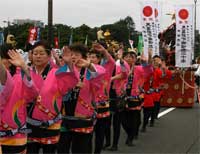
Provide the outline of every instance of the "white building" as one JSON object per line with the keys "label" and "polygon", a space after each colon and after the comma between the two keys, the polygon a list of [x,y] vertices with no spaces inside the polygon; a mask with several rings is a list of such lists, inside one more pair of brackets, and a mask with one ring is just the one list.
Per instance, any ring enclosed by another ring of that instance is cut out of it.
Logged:
{"label": "white building", "polygon": [[14,19],[13,22],[13,24],[20,25],[26,24],[27,23],[34,24],[34,26],[40,27],[44,27],[44,23],[42,21],[38,20],[24,19]]}

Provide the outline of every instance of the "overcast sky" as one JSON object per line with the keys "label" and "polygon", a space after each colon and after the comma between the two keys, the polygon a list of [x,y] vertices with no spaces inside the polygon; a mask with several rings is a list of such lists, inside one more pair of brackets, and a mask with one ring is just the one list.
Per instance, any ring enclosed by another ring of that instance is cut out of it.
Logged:
{"label": "overcast sky", "polygon": [[[54,5],[53,20],[54,23],[60,23],[69,25],[74,27],[79,26],[83,24],[86,24],[91,27],[99,26],[105,24],[109,24],[119,20],[120,18],[124,18],[129,15],[131,16],[136,24],[136,29],[139,30],[141,29],[140,20],[140,12],[139,14],[140,6],[140,0],[53,0]],[[13,22],[13,19],[25,19],[29,18],[30,19],[41,20],[47,24],[47,8],[48,0],[0,0],[0,26],[6,26],[3,22],[4,20]],[[194,3],[194,0],[157,0],[163,3],[162,21],[161,26],[162,24],[162,29],[170,25],[171,21],[169,16],[164,14],[173,12],[173,6],[176,4],[190,4]],[[198,2],[197,9],[197,28],[200,29],[200,2]]]}

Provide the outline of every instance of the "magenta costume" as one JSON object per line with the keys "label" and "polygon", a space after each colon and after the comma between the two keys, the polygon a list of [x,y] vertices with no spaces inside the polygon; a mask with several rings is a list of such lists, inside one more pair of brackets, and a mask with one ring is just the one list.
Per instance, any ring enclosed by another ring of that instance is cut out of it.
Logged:
{"label": "magenta costume", "polygon": [[21,73],[19,69],[18,69],[16,74],[15,74],[12,78],[8,72],[7,75],[7,79],[6,83],[1,92],[0,102],[1,106],[0,111],[0,134],[1,132],[0,143],[1,145],[12,146],[21,146],[26,145],[27,141],[26,126],[26,121],[27,113],[26,109],[27,103],[33,100],[37,95],[38,94],[36,88],[33,83],[31,79],[30,82],[21,70]]}
{"label": "magenta costume", "polygon": [[39,95],[38,95],[36,100],[33,103],[33,105],[29,111],[29,116],[28,120],[29,126],[32,130],[32,132],[29,136],[29,141],[36,142],[43,144],[54,144],[58,142],[59,140],[60,130],[62,118],[61,111],[62,101],[62,97],[70,90],[76,85],[78,80],[74,70],[70,70],[68,66],[66,64],[62,67],[58,68],[60,69],[55,68],[48,64],[42,74],[42,75],[37,74],[34,68],[31,72],[31,76],[33,80],[36,85]]}

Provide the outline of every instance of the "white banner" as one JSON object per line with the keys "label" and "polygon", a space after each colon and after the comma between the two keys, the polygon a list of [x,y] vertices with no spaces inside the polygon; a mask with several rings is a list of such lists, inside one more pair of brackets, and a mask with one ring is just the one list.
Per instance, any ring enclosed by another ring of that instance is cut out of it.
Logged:
{"label": "white banner", "polygon": [[144,43],[144,56],[147,57],[148,57],[148,51],[150,48],[153,52],[153,56],[155,55],[159,55],[159,42],[158,35],[160,27],[160,12],[161,12],[158,6],[159,6],[159,3],[156,1],[143,1],[145,2],[141,2],[141,15],[142,19],[141,23],[142,27],[142,32]]}
{"label": "white banner", "polygon": [[193,21],[193,5],[189,5],[185,6],[176,6],[176,56],[175,54],[176,62],[176,67],[190,67],[192,62],[192,56],[194,40],[193,37],[194,26]]}
{"label": "white banner", "polygon": [[159,40],[158,36],[160,32],[160,28],[161,18],[162,11],[160,10],[162,10],[161,3],[157,2],[156,4],[155,11],[155,22],[156,26],[155,39],[155,51],[153,55],[162,55],[160,54],[159,45]]}

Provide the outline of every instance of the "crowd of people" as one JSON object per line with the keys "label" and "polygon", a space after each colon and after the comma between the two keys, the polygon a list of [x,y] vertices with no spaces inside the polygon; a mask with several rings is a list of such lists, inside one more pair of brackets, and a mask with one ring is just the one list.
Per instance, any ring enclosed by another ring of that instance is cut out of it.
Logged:
{"label": "crowd of people", "polygon": [[163,86],[166,78],[171,78],[172,72],[168,70],[164,60],[157,55],[152,57],[152,51],[149,49],[149,57],[142,56],[138,59],[137,53],[133,51],[124,51],[123,47],[114,52],[108,52],[106,42],[94,43],[90,49],[83,44],[77,43],[63,47],[62,53],[58,54],[52,50],[46,41],[39,41],[26,46],[29,53],[29,63],[25,62],[20,53],[15,50],[12,45],[5,44],[0,47],[0,147],[0,153],[6,154],[9,153],[21,154],[50,153],[101,153],[103,149],[117,152],[121,125],[127,134],[126,145],[130,147],[134,145],[133,141],[138,138],[140,132],[145,132],[150,118],[150,126],[153,127],[155,119],[157,119],[160,108],[160,100],[163,94]]}

